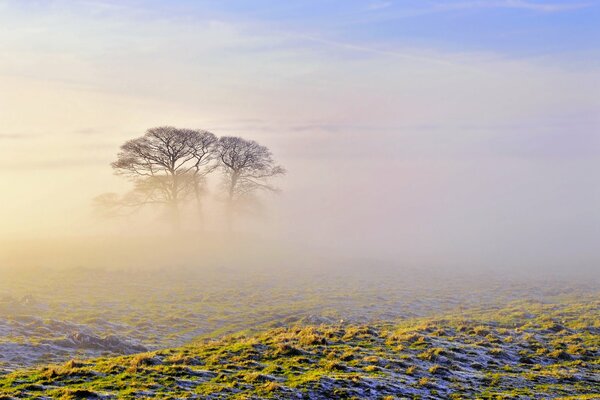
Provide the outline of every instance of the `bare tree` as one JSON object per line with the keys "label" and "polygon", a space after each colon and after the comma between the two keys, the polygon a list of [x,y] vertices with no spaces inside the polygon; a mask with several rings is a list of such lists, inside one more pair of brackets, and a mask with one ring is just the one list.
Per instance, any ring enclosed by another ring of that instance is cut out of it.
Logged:
{"label": "bare tree", "polygon": [[282,175],[287,172],[283,167],[276,165],[270,150],[254,141],[236,137],[221,137],[216,144],[215,151],[224,178],[223,182],[226,194],[228,206],[228,225],[231,229],[233,211],[236,204],[243,200],[249,199],[258,191],[278,191],[277,187],[271,185],[270,179],[278,175]]}
{"label": "bare tree", "polygon": [[[138,207],[148,204],[162,204],[168,206],[174,226],[179,227],[181,203],[193,195],[200,206],[200,195],[205,176],[215,168],[210,163],[213,157],[213,151],[217,140],[215,135],[209,132],[200,130],[179,129],[169,126],[148,129],[144,136],[130,140],[123,144],[116,161],[111,164],[117,174],[127,176],[132,182],[134,186],[133,190],[118,200],[121,206]],[[114,196],[104,196],[101,200],[114,200]]]}
{"label": "bare tree", "polygon": [[202,200],[201,202],[202,189],[205,185],[206,176],[217,168],[218,164],[212,162],[215,157],[214,150],[217,142],[217,138],[213,133],[203,130],[182,130],[183,134],[188,136],[188,149],[192,157],[192,168],[186,172],[190,177],[194,195],[196,202],[199,215],[202,216]]}

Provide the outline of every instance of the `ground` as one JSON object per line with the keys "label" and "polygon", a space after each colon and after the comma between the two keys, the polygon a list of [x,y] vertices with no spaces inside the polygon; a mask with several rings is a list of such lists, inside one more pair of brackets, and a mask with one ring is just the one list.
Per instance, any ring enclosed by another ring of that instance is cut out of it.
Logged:
{"label": "ground", "polygon": [[[72,300],[90,288],[80,273],[63,284],[72,291],[49,296],[39,287],[27,295],[19,292],[19,284],[11,286],[12,294],[5,295],[4,324],[1,347],[13,349],[14,362],[3,352],[5,373],[0,374],[0,398],[250,398],[303,399],[353,398],[359,399],[518,398],[600,398],[600,294],[595,281],[574,283],[557,280],[508,285],[504,281],[488,278],[471,287],[473,281],[414,277],[412,285],[401,285],[389,275],[374,277],[317,275],[285,285],[277,278],[256,276],[234,285],[205,278],[206,293],[193,293],[192,287],[200,282],[182,278],[190,285],[173,285],[159,289],[151,284],[157,277],[139,277],[137,283],[146,289],[115,282],[120,291],[111,297],[98,291],[75,304]],[[100,273],[93,287],[102,287],[113,273]],[[74,306],[64,309],[59,306],[68,299]],[[98,310],[104,308],[110,312],[103,319]],[[15,300],[21,308],[5,306]],[[22,330],[13,329],[17,320]],[[171,276],[172,285],[179,278]],[[52,352],[44,357],[40,351]]]}

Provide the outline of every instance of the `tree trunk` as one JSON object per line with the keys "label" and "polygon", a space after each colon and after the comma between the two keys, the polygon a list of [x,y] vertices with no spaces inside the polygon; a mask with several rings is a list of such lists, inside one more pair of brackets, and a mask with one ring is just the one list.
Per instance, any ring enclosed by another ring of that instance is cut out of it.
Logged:
{"label": "tree trunk", "polygon": [[201,194],[199,184],[196,182],[194,182],[194,191],[197,209],[199,219],[200,223],[200,230],[204,230],[205,226],[204,214],[203,212],[201,198]]}
{"label": "tree trunk", "polygon": [[178,177],[176,171],[173,169],[171,172],[172,182],[171,205],[171,218],[173,226],[173,230],[176,235],[181,231],[181,223],[179,205],[179,186]]}
{"label": "tree trunk", "polygon": [[227,203],[226,208],[226,225],[228,233],[232,233],[233,229],[233,223],[235,208],[234,197],[235,199],[235,190],[238,178],[236,173],[234,173],[231,178],[230,187],[229,187]]}
{"label": "tree trunk", "polygon": [[181,220],[179,206],[177,199],[176,199],[171,202],[169,211],[170,213],[170,218],[172,226],[173,232],[175,234],[179,234],[181,231]]}
{"label": "tree trunk", "polygon": [[226,205],[226,227],[227,233],[232,233],[233,229],[234,209],[233,199],[229,198]]}

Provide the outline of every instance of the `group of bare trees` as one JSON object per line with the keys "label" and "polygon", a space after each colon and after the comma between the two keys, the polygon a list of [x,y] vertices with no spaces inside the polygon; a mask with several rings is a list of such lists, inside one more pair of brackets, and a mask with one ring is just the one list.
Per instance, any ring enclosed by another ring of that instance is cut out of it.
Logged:
{"label": "group of bare trees", "polygon": [[200,217],[202,213],[202,195],[206,190],[207,175],[219,171],[221,178],[221,192],[226,205],[227,224],[230,230],[235,209],[242,203],[251,201],[259,191],[278,191],[271,183],[271,178],[285,174],[285,169],[276,164],[269,149],[254,141],[232,136],[218,137],[212,133],[204,130],[182,129],[169,126],[148,129],[143,136],[130,140],[122,145],[116,161],[111,164],[117,174],[127,177],[133,185],[133,189],[124,195],[109,193],[98,196],[95,203],[105,210],[137,209],[149,205],[159,205],[167,209],[175,229],[180,229],[182,207],[194,204]]}

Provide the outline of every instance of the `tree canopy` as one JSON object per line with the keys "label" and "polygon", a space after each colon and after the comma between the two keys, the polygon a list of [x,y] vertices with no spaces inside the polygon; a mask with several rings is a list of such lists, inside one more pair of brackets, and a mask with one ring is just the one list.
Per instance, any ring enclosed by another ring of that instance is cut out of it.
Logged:
{"label": "tree canopy", "polygon": [[278,190],[270,181],[272,177],[285,174],[285,169],[275,163],[271,151],[266,147],[252,140],[229,136],[219,138],[209,131],[193,129],[180,129],[169,125],[148,129],[143,136],[129,140],[121,146],[116,159],[111,165],[117,174],[128,178],[132,184],[132,189],[124,195],[113,193],[106,193],[96,198],[96,204],[106,211],[127,208],[137,209],[147,205],[163,205],[168,209],[174,226],[179,227],[181,209],[185,204],[195,202],[198,212],[202,215],[202,196],[206,191],[208,175],[219,169],[222,177],[221,184],[227,203],[227,214],[231,220],[231,210],[243,200],[254,198],[254,194],[260,191],[269,191],[274,192]]}

